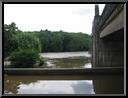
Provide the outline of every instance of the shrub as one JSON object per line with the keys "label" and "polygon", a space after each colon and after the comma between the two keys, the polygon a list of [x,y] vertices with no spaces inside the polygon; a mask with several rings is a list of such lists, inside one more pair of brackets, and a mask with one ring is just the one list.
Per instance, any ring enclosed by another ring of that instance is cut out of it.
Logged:
{"label": "shrub", "polygon": [[11,63],[11,67],[18,68],[29,68],[34,66],[35,63],[36,65],[36,61],[39,60],[39,55],[38,51],[37,51],[34,49],[22,49],[18,51],[16,51],[11,53],[10,58]]}

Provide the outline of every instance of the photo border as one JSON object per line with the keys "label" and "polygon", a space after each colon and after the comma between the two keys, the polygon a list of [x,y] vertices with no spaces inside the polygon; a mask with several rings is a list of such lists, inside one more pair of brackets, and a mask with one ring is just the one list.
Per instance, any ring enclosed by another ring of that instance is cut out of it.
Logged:
{"label": "photo border", "polygon": [[[4,51],[3,46],[4,42],[3,40],[4,34],[3,36],[2,31],[4,31],[4,4],[110,4],[108,3],[113,4],[117,3],[119,4],[121,3],[122,4],[123,2],[124,6],[124,94],[16,94],[18,95],[10,94],[4,94],[4,83],[2,80],[2,84],[0,81],[1,84],[0,85],[2,88],[2,96],[28,96],[32,95],[33,96],[38,96],[36,95],[41,96],[106,96],[104,95],[111,96],[125,96],[126,94],[126,62],[125,64],[126,60],[126,4],[125,4],[127,0],[118,0],[118,3],[117,0],[110,0],[110,2],[107,0],[103,0],[101,3],[101,0],[80,0],[72,1],[68,0],[66,3],[66,0],[63,1],[61,0],[61,2],[57,0],[52,0],[54,1],[50,0],[51,1],[47,0],[43,0],[45,1],[39,0],[41,1],[37,0],[34,0],[34,2],[31,0],[32,1],[28,0],[27,1],[25,0],[24,2],[24,0],[17,2],[17,0],[16,1],[12,0],[8,1],[7,0],[3,0],[1,1],[5,1],[1,3],[0,1],[0,7],[2,4],[2,9],[0,9],[0,16],[2,12],[2,17],[0,17],[0,25],[3,25],[1,26],[0,27],[0,34],[1,32],[0,39],[1,41],[0,46],[2,46],[0,52],[1,53],[0,58],[1,60],[0,59],[0,63],[2,71],[1,70],[0,71],[2,75],[2,77],[0,77],[0,79],[4,80],[4,67],[2,67],[3,64],[4,66],[3,53]],[[2,39],[1,37],[2,34]],[[2,30],[1,28],[2,26]],[[2,60],[2,63],[1,61]]]}

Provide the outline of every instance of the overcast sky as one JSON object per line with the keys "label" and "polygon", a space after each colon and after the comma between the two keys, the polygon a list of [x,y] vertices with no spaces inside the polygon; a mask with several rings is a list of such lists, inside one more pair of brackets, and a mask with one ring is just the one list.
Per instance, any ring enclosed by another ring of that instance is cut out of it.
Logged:
{"label": "overcast sky", "polygon": [[[23,31],[38,31],[47,29],[53,31],[57,31],[61,30],[69,32],[81,32],[91,34],[92,24],[93,19],[94,15],[94,4],[5,4],[4,7],[4,23],[6,24],[10,24],[11,22],[15,22],[19,29]],[[104,7],[104,4],[99,4],[99,8],[100,12],[101,13]]]}

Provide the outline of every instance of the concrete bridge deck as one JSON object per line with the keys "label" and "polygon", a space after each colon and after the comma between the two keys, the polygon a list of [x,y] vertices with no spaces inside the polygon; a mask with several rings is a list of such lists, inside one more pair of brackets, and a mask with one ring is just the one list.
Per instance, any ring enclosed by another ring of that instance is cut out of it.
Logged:
{"label": "concrete bridge deck", "polygon": [[101,74],[99,75],[106,74],[123,74],[124,70],[123,72],[124,69],[121,67],[112,68],[111,66],[110,68],[108,67],[106,68],[94,68],[80,69],[64,68],[56,69],[40,68],[5,68],[4,70],[4,74],[9,75],[96,75]]}

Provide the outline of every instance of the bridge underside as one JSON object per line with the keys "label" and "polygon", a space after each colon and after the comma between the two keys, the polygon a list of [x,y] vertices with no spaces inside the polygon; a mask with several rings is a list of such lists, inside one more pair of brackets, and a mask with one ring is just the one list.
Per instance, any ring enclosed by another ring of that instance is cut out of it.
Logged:
{"label": "bridge underside", "polygon": [[[106,36],[107,36],[112,33],[116,33],[116,31],[117,31],[124,27],[124,17],[123,19],[124,15],[124,10],[123,10],[115,17],[116,18],[112,20],[110,24],[109,24],[102,30],[100,34],[100,38],[102,38]],[[114,15],[110,15],[112,16],[107,20],[111,20],[109,19],[113,16],[114,18]]]}
{"label": "bridge underside", "polygon": [[121,66],[120,67],[124,65],[124,29],[120,29],[122,30],[119,30],[101,39],[100,40],[102,45],[98,46],[100,47],[99,52],[100,53],[99,58],[99,64],[102,65],[110,67],[117,67]]}

